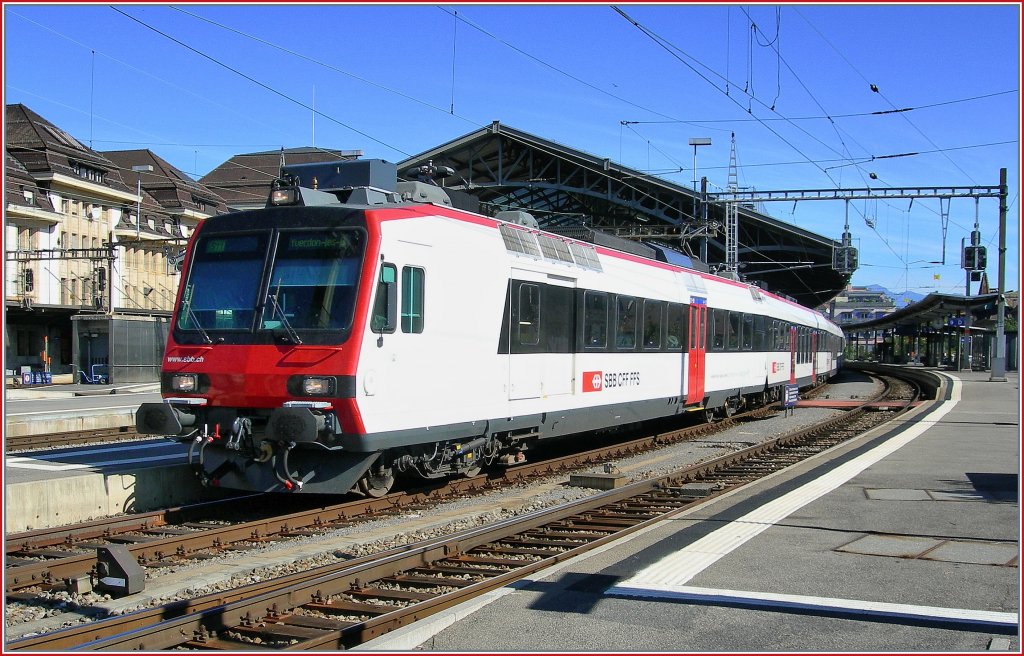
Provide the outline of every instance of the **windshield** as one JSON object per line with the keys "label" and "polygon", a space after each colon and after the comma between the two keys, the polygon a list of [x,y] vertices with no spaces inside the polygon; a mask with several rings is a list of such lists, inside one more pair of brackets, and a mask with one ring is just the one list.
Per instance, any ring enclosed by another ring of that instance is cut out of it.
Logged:
{"label": "windshield", "polygon": [[[348,228],[281,231],[271,254],[272,232],[199,235],[177,319],[177,328],[195,332],[204,342],[219,331],[238,333],[336,331],[351,328],[356,292],[365,239],[363,230]],[[272,267],[269,277],[264,278],[269,257]]]}
{"label": "windshield", "polygon": [[189,279],[184,291],[177,326],[186,330],[252,330],[257,299],[270,232],[241,235],[215,235],[200,239],[195,249]]}
{"label": "windshield", "polygon": [[362,232],[350,230],[281,233],[279,240],[270,281],[268,298],[272,298],[263,316],[261,329],[275,329],[288,325],[297,332],[306,329],[318,330],[347,328],[351,325],[363,245]]}

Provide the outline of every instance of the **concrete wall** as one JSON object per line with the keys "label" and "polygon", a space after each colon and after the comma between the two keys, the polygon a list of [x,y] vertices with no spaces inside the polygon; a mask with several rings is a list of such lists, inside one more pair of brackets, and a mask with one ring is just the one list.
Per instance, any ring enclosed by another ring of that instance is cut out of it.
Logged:
{"label": "concrete wall", "polygon": [[109,475],[98,473],[72,474],[46,480],[12,484],[7,485],[5,491],[6,506],[4,515],[5,531],[11,533],[57,526],[125,513],[149,511],[223,496],[222,492],[209,490],[202,487],[189,466],[182,465],[173,467],[143,469],[135,472]]}

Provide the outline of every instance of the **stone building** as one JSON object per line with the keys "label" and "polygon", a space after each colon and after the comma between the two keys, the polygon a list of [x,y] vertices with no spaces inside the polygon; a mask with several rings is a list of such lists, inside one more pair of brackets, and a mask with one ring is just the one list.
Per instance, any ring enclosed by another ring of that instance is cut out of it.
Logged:
{"label": "stone building", "polygon": [[[159,326],[167,322],[179,277],[173,259],[198,220],[226,210],[223,200],[148,151],[97,152],[21,103],[6,106],[4,230],[5,258],[5,347],[7,372],[11,375],[29,371],[71,375],[74,380],[96,376],[110,377],[112,367],[123,366],[122,380],[153,379],[153,364],[158,365],[163,346]],[[129,347],[125,337],[141,329],[147,335],[144,348]],[[146,169],[140,185],[132,166]]]}

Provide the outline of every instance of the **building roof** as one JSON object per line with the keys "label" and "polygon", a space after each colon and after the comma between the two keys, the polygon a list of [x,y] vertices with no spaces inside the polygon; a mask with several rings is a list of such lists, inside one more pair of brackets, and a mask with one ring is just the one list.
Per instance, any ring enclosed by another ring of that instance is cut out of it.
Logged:
{"label": "building roof", "polygon": [[880,330],[909,325],[922,325],[937,321],[944,321],[948,318],[969,312],[976,315],[992,313],[999,298],[999,293],[971,296],[931,293],[921,300],[898,310],[883,317],[861,322],[842,325],[844,332],[851,333],[867,330]]}
{"label": "building roof", "polygon": [[[121,169],[125,182],[135,189],[140,175],[142,189],[162,208],[172,213],[190,211],[208,215],[214,215],[227,212],[227,205],[220,195],[199,183],[148,149],[108,151],[102,153]],[[153,166],[153,172],[133,172],[132,166]]]}
{"label": "building roof", "polygon": [[263,207],[269,195],[271,182],[279,176],[282,164],[300,164],[318,162],[343,161],[357,158],[363,154],[361,150],[337,150],[312,147],[295,148],[240,154],[234,156],[211,171],[199,180],[202,185],[218,194],[231,209],[240,209]]}
{"label": "building roof", "polygon": [[[496,122],[398,163],[399,174],[414,179],[424,168],[449,166],[455,173],[437,181],[480,198],[483,213],[522,208],[533,213],[542,228],[557,232],[561,228],[587,227],[622,237],[660,243],[695,254],[705,222],[697,216],[699,191],[511,127]],[[739,208],[738,250],[742,276],[769,289],[792,297],[809,308],[830,300],[849,283],[849,277],[832,269],[832,253],[839,244],[831,239],[772,218],[741,204]],[[709,201],[707,217],[713,232],[707,243],[709,265],[725,262],[724,232],[720,229],[725,223],[724,204]]]}
{"label": "building roof", "polygon": [[[54,209],[49,197],[38,185],[26,168],[13,156],[9,152],[5,152],[5,200],[7,204],[53,212]],[[30,192],[31,199],[27,197],[25,192]]]}
{"label": "building roof", "polygon": [[129,191],[121,177],[118,167],[102,154],[89,148],[21,103],[6,105],[6,148],[11,155],[20,161],[28,172],[34,175],[52,173],[75,177],[85,177],[82,166],[103,173],[101,181],[87,178],[91,182],[120,191]]}

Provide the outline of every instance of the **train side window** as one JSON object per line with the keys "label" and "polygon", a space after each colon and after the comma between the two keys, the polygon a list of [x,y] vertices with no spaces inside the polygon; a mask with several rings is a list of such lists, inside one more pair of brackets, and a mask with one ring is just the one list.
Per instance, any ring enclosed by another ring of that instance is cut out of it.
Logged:
{"label": "train side window", "polygon": [[727,349],[731,351],[735,351],[739,350],[739,345],[741,341],[742,317],[742,313],[730,311],[728,316],[730,331],[727,343]]}
{"label": "train side window", "polygon": [[616,348],[623,350],[634,349],[636,345],[637,321],[637,298],[624,296],[617,296],[616,326]]}
{"label": "train side window", "polygon": [[587,290],[584,296],[584,348],[607,348],[608,320],[608,298],[606,293]]}
{"label": "train side window", "polygon": [[753,351],[760,352],[766,351],[766,317],[762,315],[757,315],[754,317],[753,336]]}
{"label": "train side window", "polygon": [[519,291],[519,301],[518,326],[519,344],[524,345],[538,345],[540,338],[540,290],[538,285],[532,284],[521,284]]}
{"label": "train side window", "polygon": [[742,316],[742,325],[743,325],[741,346],[742,350],[748,351],[752,350],[754,337],[754,316],[749,314],[744,313]]}
{"label": "train side window", "polygon": [[402,267],[402,302],[401,319],[402,333],[422,333],[424,328],[424,290],[425,274],[424,269],[417,267]]}
{"label": "train side window", "polygon": [[644,300],[643,315],[643,345],[644,349],[653,350],[661,348],[661,338],[663,310],[663,302],[648,299]]}
{"label": "train side window", "polygon": [[712,345],[712,349],[716,351],[721,351],[725,350],[728,343],[729,333],[729,311],[722,309],[715,309],[713,313],[714,315],[714,334]]}
{"label": "train side window", "polygon": [[687,318],[686,306],[681,304],[671,303],[668,305],[666,339],[666,347],[668,350],[675,351],[683,350],[686,346],[687,326],[686,318]]}
{"label": "train side window", "polygon": [[397,302],[397,269],[392,263],[383,263],[381,269],[371,319],[371,330],[375,333],[394,333],[396,328]]}

